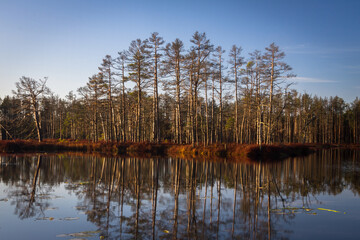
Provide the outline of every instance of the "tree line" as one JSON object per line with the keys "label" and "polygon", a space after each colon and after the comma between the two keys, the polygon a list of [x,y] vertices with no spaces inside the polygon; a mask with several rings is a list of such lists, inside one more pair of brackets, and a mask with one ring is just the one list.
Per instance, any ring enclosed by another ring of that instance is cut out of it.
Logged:
{"label": "tree line", "polygon": [[220,46],[214,46],[205,33],[195,32],[190,40],[190,47],[186,50],[183,41],[178,38],[167,44],[156,31],[146,40],[137,39],[131,42],[129,48],[121,51],[115,56],[106,55],[95,74],[88,78],[86,85],[77,89],[77,94],[71,91],[64,99],[57,96],[46,86],[46,78],[38,80],[27,77],[20,78],[12,95],[0,100],[0,133],[2,139],[36,138],[40,141],[44,138],[62,138],[114,141],[128,141],[139,142],[143,141],[200,144],[224,143],[228,142],[264,144],[277,143],[360,143],[360,102],[357,97],[352,103],[346,103],[342,98],[336,97],[324,98],[300,93],[291,88],[292,68],[284,61],[285,53],[273,42],[262,51],[254,50],[246,59],[242,54],[242,47],[233,45],[228,53]]}

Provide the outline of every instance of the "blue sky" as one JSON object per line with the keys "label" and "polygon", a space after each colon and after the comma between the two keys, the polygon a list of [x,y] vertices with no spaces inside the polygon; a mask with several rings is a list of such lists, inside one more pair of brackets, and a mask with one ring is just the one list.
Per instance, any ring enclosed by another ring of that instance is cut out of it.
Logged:
{"label": "blue sky", "polygon": [[190,38],[195,31],[205,32],[215,46],[220,45],[228,51],[233,43],[242,47],[244,57],[248,59],[248,53],[257,49],[262,50],[274,41],[286,54],[285,61],[290,65],[297,76],[294,86],[299,92],[328,97],[337,95],[350,102],[360,95],[360,1],[355,0],[339,1],[324,0],[272,1],[263,0],[181,1],[159,1],[63,0],[0,0],[0,98],[10,94],[15,88],[15,83],[22,76],[37,78],[48,77],[48,87],[62,98],[70,91],[85,85],[89,77],[94,74],[106,53],[115,56],[117,52],[128,48],[130,42],[138,38],[144,39],[149,37],[152,32],[158,32],[168,43],[179,37],[188,47]]}

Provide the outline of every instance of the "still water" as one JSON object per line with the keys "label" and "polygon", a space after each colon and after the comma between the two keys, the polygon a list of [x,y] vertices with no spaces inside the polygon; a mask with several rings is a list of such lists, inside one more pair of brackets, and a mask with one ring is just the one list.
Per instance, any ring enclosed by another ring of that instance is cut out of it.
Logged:
{"label": "still water", "polygon": [[10,155],[0,155],[0,239],[136,239],[360,239],[360,151],[325,150],[306,157],[290,159],[275,163],[267,163],[196,161],[168,158],[152,158],[148,159],[128,158],[117,158],[83,155],[34,155],[30,156]]}

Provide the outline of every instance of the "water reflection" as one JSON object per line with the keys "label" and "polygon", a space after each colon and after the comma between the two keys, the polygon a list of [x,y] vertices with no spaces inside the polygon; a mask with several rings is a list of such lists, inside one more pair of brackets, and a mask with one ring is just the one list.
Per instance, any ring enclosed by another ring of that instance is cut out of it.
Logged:
{"label": "water reflection", "polygon": [[[357,199],[360,191],[360,170],[359,151],[326,150],[304,158],[291,159],[276,163],[256,163],[252,164],[238,163],[201,162],[178,159],[153,158],[147,159],[57,155],[51,156],[1,156],[0,182],[5,188],[6,197],[14,208],[14,213],[19,219],[52,220],[47,214],[47,209],[56,209],[55,199],[75,195],[77,200],[66,204],[73,204],[76,214],[85,214],[87,222],[91,222],[96,228],[96,235],[109,239],[232,239],[268,239],[293,238],[299,229],[291,225],[297,216],[318,214],[316,207],[322,204],[319,195],[335,196],[349,189]],[[54,192],[63,187],[66,191],[63,196],[59,196]],[[87,235],[86,239],[91,239],[94,235]]]}

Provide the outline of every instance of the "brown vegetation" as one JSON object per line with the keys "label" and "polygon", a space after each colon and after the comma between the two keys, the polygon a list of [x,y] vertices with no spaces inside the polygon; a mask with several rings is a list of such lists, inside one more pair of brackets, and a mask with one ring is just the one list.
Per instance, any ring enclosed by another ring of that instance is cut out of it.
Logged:
{"label": "brown vegetation", "polygon": [[203,146],[193,147],[190,145],[173,145],[168,149],[169,154],[177,154],[186,157],[200,157],[198,156],[207,157],[217,157],[230,159],[243,160],[280,160],[288,157],[303,156],[307,155],[314,152],[317,147],[318,146],[306,144],[279,144],[265,145],[261,146],[254,144],[214,144],[206,147]]}
{"label": "brown vegetation", "polygon": [[75,152],[96,153],[118,155],[138,153],[139,154],[164,155],[168,144],[162,144],[148,143],[144,142],[136,143],[127,142],[123,143],[107,141],[103,141],[95,142],[84,140],[80,141],[76,140],[67,140],[45,139],[44,141],[40,142],[33,140],[4,140],[0,141],[0,152],[5,153],[25,153],[44,152],[48,153],[65,152]]}
{"label": "brown vegetation", "polygon": [[141,143],[101,141],[97,142],[87,141],[46,139],[42,142],[31,140],[15,140],[11,141],[7,140],[0,141],[0,153],[40,153],[44,152],[48,153],[71,152],[92,153],[118,155],[124,155],[141,157],[164,156],[180,157],[185,158],[209,160],[219,159],[244,160],[280,160],[288,157],[303,156],[311,153],[318,149],[338,147],[345,148],[360,148],[358,145],[302,144],[280,144],[264,145],[260,146],[255,144],[214,144],[206,146],[201,145],[197,146],[166,143],[159,143],[139,142]]}

